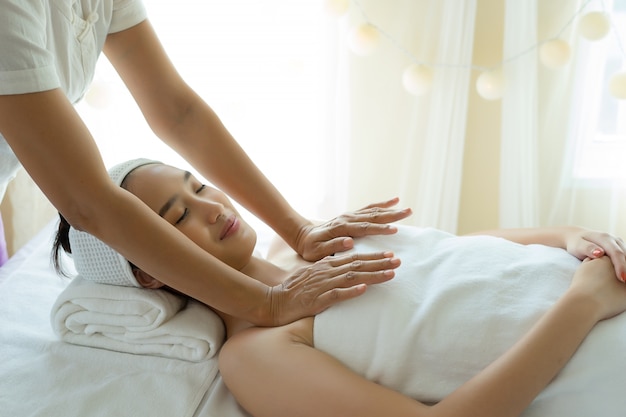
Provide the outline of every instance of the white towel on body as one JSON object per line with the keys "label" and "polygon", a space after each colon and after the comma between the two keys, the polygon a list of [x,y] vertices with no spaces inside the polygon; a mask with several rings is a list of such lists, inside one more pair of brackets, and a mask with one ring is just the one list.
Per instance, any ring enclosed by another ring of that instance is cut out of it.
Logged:
{"label": "white towel on body", "polygon": [[[580,261],[563,250],[539,245],[520,245],[499,238],[484,236],[458,237],[438,230],[401,227],[397,235],[357,239],[355,247],[358,252],[392,250],[403,261],[394,279],[387,283],[371,286],[363,296],[333,306],[316,317],[314,324],[315,347],[337,358],[359,374],[424,402],[437,402],[475,375],[513,345],[566,290]],[[571,361],[524,413],[524,417],[566,416],[577,417],[596,415],[607,417],[623,417],[626,406],[626,396],[622,393],[626,385],[626,313],[595,327]]]}
{"label": "white towel on body", "polygon": [[193,361],[202,361],[215,355],[223,343],[225,332],[221,319],[208,307],[194,300],[189,300],[164,290],[156,290],[100,284],[88,281],[77,276],[58,297],[51,310],[51,321],[53,330],[63,341],[74,344],[128,353],[157,356]]}

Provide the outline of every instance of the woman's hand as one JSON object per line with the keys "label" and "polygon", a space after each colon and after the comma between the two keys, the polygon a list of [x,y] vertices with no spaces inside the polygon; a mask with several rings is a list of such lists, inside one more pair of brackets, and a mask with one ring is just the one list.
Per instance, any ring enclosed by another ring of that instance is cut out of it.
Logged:
{"label": "woman's hand", "polygon": [[582,295],[593,302],[595,304],[597,313],[597,320],[604,320],[615,316],[626,311],[626,287],[618,282],[615,275],[615,268],[608,256],[604,256],[596,259],[586,258],[574,274],[570,290],[577,294]]}
{"label": "woman's hand", "polygon": [[401,220],[412,214],[411,208],[399,209],[391,208],[398,203],[399,199],[395,198],[390,200],[371,204],[359,210],[342,214],[336,218],[319,225],[307,225],[301,229],[297,238],[295,249],[305,260],[314,261],[321,259],[325,256],[351,249],[354,243],[351,237],[379,234],[394,234],[398,229],[388,223]]}
{"label": "woman's hand", "polygon": [[303,317],[312,316],[321,312],[335,303],[359,296],[365,292],[367,285],[388,281],[395,276],[394,269],[400,265],[400,260],[394,257],[392,252],[379,252],[381,253],[329,256],[311,265],[298,269],[280,284],[271,288],[270,300],[272,321],[274,325],[283,325]]}
{"label": "woman's hand", "polygon": [[613,264],[616,276],[621,282],[626,282],[626,246],[624,242],[621,238],[613,236],[607,233],[584,229],[576,228],[574,232],[570,233],[566,236],[566,249],[571,254],[582,260],[588,258],[595,259],[600,258],[606,255],[610,258]]}

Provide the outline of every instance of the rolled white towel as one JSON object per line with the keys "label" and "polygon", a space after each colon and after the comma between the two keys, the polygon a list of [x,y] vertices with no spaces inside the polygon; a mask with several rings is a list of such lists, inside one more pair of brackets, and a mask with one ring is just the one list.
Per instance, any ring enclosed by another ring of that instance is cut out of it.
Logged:
{"label": "rolled white towel", "polygon": [[215,355],[223,343],[225,332],[223,322],[210,308],[194,300],[190,300],[163,290],[156,290],[100,284],[85,280],[77,276],[58,297],[51,310],[51,322],[54,332],[64,341],[73,344],[128,353],[166,357],[196,362],[210,358]]}

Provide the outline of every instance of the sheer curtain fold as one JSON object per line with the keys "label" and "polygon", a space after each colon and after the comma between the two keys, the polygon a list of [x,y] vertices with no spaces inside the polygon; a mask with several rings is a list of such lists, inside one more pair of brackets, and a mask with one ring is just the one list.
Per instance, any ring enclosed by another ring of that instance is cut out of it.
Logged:
{"label": "sheer curtain fold", "polygon": [[[558,0],[548,2],[506,0],[505,35],[504,56],[516,58],[505,64],[505,75],[508,84],[502,104],[500,227],[545,226],[571,224],[609,232],[621,236],[626,235],[626,219],[624,215],[626,196],[624,184],[617,172],[599,179],[592,178],[578,172],[581,157],[591,153],[584,145],[597,135],[602,114],[590,111],[589,103],[606,94],[606,86],[589,67],[604,68],[606,58],[596,52],[606,47],[611,38],[590,42],[581,36],[577,26],[578,18],[593,10],[605,10],[613,2],[573,0]],[[565,66],[554,69],[546,68],[537,59],[542,42],[556,37],[569,43],[573,57]],[[599,159],[597,169],[606,170]]]}
{"label": "sheer curtain fold", "polygon": [[505,93],[502,102],[500,189],[500,227],[537,227],[539,222],[538,209],[538,189],[537,112],[538,105],[537,90],[537,55],[534,47],[537,43],[537,0],[507,0],[505,10],[504,61]]}
{"label": "sheer curtain fold", "polygon": [[[348,161],[341,162],[348,178],[349,188],[345,191],[347,206],[353,208],[377,199],[399,196],[403,205],[414,208],[414,214],[407,222],[431,226],[454,232],[457,227],[467,112],[470,71],[458,69],[471,66],[476,8],[476,0],[463,1],[446,0],[435,2],[416,2],[412,1],[374,2],[377,10],[376,16],[383,16],[387,21],[378,24],[390,31],[388,35],[410,50],[411,55],[428,63],[435,63],[432,68],[434,74],[432,87],[428,95],[415,97],[405,91],[400,81],[392,85],[388,80],[401,80],[403,69],[413,62],[411,58],[398,53],[397,48],[384,40],[375,58],[354,57],[348,49],[342,63],[347,67],[348,87],[339,92],[339,101],[347,104],[348,117],[341,119],[350,126],[344,128],[345,137],[336,137],[337,142],[347,141],[349,145]],[[364,9],[369,6],[368,2],[360,1]]]}
{"label": "sheer curtain fold", "polygon": [[[564,108],[562,120],[563,152],[560,158],[558,180],[546,199],[545,215],[549,224],[575,224],[586,227],[605,231],[622,237],[626,236],[626,186],[621,172],[611,171],[610,159],[614,156],[625,159],[624,148],[615,148],[611,155],[604,154],[596,163],[595,172],[590,172],[594,177],[603,172],[598,178],[588,178],[575,171],[583,156],[594,155],[595,150],[588,147],[601,129],[603,115],[600,103],[607,94],[608,86],[602,80],[609,58],[605,55],[612,39],[620,35],[619,28],[613,25],[611,33],[603,39],[593,42],[583,39],[575,33],[569,39],[574,51],[573,61],[568,73],[569,79],[566,106],[561,103],[554,103],[554,107],[560,106]],[[570,1],[568,13],[574,13],[584,6],[581,15],[593,11],[610,11],[614,5],[621,5],[616,1],[593,0],[589,1]],[[616,117],[609,111],[605,118]],[[610,96],[609,101],[618,100]],[[608,141],[604,146],[612,145]]]}
{"label": "sheer curtain fold", "polygon": [[[468,103],[470,71],[460,71],[456,68],[440,68],[435,77],[430,105],[430,113],[426,130],[424,151],[422,156],[420,181],[417,189],[410,187],[404,190],[408,197],[418,198],[416,218],[419,224],[433,226],[451,232],[456,232],[461,188],[463,160]],[[438,54],[435,62],[448,63],[466,67],[471,66],[476,5],[476,1],[466,1],[461,4],[454,1],[441,2],[441,22],[439,31],[433,34],[439,38]]]}
{"label": "sheer curtain fold", "polygon": [[[579,187],[572,180],[575,131],[587,135],[588,115],[576,109],[586,94],[580,87],[579,62],[590,62],[576,30],[575,19],[580,9],[612,4],[612,0],[351,0],[348,14],[337,18],[324,14],[321,0],[273,0],[261,3],[255,0],[207,1],[180,0],[192,6],[200,23],[172,17],[170,1],[155,0],[148,6],[153,24],[185,79],[210,103],[242,146],[297,210],[312,218],[331,218],[342,212],[396,196],[415,213],[404,222],[446,230],[576,224],[626,236],[626,195],[623,182],[604,182],[603,188]],[[94,106],[88,99],[76,107],[98,141],[107,164],[142,155],[182,166],[183,161],[155,139],[113,69],[103,60],[94,91],[105,90],[103,103]],[[9,250],[27,239],[36,220],[39,227],[56,214],[49,204],[39,210],[33,202],[45,201],[17,179],[1,207]],[[472,59],[485,66],[502,64],[506,86],[502,101],[486,107],[471,81],[475,73]],[[570,42],[573,58],[564,68],[547,69],[537,60],[541,42],[555,36]],[[368,20],[382,31],[377,47],[371,55],[359,56],[349,49],[352,28]],[[402,85],[403,70],[411,63],[423,63],[434,72],[430,92],[420,96],[410,95]],[[27,206],[38,214],[25,215]],[[482,177],[491,180],[482,188]],[[505,36],[500,49],[500,32]]]}

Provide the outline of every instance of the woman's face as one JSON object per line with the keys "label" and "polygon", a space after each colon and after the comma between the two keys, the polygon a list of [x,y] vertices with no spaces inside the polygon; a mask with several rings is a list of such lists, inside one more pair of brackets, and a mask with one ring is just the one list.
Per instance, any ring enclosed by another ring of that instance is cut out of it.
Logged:
{"label": "woman's face", "polygon": [[137,196],[153,210],[206,251],[237,270],[241,270],[250,260],[256,244],[256,233],[240,216],[224,193],[214,188],[204,185],[188,172],[164,164],[148,164],[135,169],[125,180],[126,189]]}

